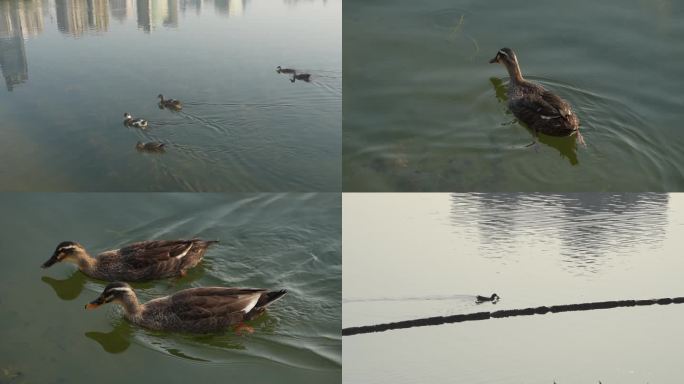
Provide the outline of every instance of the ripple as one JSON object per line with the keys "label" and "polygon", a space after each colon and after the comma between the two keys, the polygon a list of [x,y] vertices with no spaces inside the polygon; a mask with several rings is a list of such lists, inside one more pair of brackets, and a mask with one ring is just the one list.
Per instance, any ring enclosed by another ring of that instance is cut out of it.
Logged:
{"label": "ripple", "polygon": [[508,259],[515,256],[516,252],[511,251],[516,238],[524,238],[533,245],[552,253],[557,252],[555,244],[560,244],[560,252],[565,268],[579,275],[597,273],[614,258],[637,252],[636,245],[657,248],[663,241],[667,219],[668,196],[664,194],[568,194],[564,195],[542,194],[453,194],[452,199],[452,224],[462,229],[469,237],[478,239],[482,254],[489,258]]}

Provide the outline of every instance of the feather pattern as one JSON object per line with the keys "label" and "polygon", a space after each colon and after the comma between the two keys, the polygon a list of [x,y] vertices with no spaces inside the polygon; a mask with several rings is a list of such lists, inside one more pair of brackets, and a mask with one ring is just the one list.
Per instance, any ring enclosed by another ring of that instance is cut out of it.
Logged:
{"label": "feather pattern", "polygon": [[[202,259],[208,247],[218,241],[207,241],[199,239],[189,240],[157,240],[137,242],[118,249],[111,250],[98,254],[93,261],[84,265],[81,269],[84,273],[92,277],[108,281],[146,281],[164,278],[182,276],[187,270],[196,266]],[[89,256],[85,253],[84,258]]]}
{"label": "feather pattern", "polygon": [[542,133],[552,136],[568,136],[579,132],[580,122],[567,101],[538,84],[525,80],[522,76],[515,53],[508,48],[503,48],[491,62],[497,62],[505,65],[511,78],[508,88],[508,104],[509,108],[519,121],[525,124],[536,133]]}
{"label": "feather pattern", "polygon": [[[286,294],[286,290],[271,291],[264,289],[221,287],[207,287],[193,288],[180,291],[172,295],[152,300],[142,305],[138,304],[137,298],[132,290],[121,291],[120,283],[114,283],[118,288],[116,300],[124,307],[126,319],[147,329],[199,333],[220,332],[231,326],[250,320],[264,312],[266,307]],[[100,297],[110,295],[114,289],[108,286]]]}

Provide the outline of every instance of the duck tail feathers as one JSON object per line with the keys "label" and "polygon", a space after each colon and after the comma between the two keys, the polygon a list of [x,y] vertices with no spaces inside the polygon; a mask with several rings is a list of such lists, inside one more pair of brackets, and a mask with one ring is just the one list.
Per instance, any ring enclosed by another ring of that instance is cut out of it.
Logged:
{"label": "duck tail feathers", "polygon": [[287,290],[282,289],[284,290],[266,292],[266,293],[262,294],[258,301],[256,305],[257,308],[264,308],[281,298],[287,293]]}

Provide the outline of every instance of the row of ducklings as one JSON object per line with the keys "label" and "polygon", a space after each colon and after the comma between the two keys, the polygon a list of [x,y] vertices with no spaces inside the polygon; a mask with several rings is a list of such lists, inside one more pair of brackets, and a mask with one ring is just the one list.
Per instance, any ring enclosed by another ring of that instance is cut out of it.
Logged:
{"label": "row of ducklings", "polygon": [[[165,143],[157,142],[142,142],[138,141],[136,144],[136,149],[140,151],[149,152],[165,152]],[[158,97],[160,100],[158,105],[160,109],[169,109],[174,111],[178,111],[182,110],[182,102],[179,100],[170,98],[166,100],[163,95],[159,93]],[[142,129],[146,129],[148,126],[148,121],[141,118],[133,118],[131,114],[125,111],[123,124],[129,127],[131,127]]]}
{"label": "row of ducklings", "polygon": [[276,68],[276,72],[282,74],[291,74],[292,76],[289,80],[294,83],[297,80],[305,81],[306,82],[310,82],[311,78],[311,74],[307,73],[298,73],[297,70],[290,68],[282,68],[281,66],[277,66]]}
{"label": "row of ducklings", "polygon": [[244,323],[262,314],[269,305],[286,294],[286,290],[272,290],[256,288],[218,287],[203,287],[187,289],[140,304],[134,291],[127,282],[140,282],[172,277],[182,277],[202,260],[208,247],[218,242],[194,238],[190,240],[153,240],[134,243],[121,248],[103,252],[95,257],[90,256],[81,244],[71,241],[60,242],[52,255],[41,267],[47,268],[59,262],[69,262],[77,265],[81,272],[93,278],[111,282],[96,299],[85,305],[85,309],[93,309],[107,303],[115,303],[123,307],[125,319],[147,329],[178,332],[199,333],[220,332],[234,326],[236,334],[243,330],[252,334],[254,329]]}

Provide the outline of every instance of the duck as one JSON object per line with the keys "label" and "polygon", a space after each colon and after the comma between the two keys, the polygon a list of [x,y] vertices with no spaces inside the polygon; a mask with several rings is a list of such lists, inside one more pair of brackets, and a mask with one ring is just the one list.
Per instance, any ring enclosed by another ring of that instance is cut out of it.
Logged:
{"label": "duck", "polygon": [[281,66],[277,66],[276,69],[277,73],[292,74],[296,73],[296,71],[295,69],[287,68],[282,68]]}
{"label": "duck", "polygon": [[140,151],[149,152],[164,152],[165,150],[165,143],[157,142],[145,142],[145,143],[138,141],[136,145],[136,149]]}
{"label": "duck", "polygon": [[138,118],[134,119],[130,114],[130,113],[127,112],[123,114],[125,119],[124,121],[124,125],[132,127],[144,129],[148,127],[148,121],[143,119]]}
{"label": "duck", "polygon": [[504,64],[511,78],[508,87],[508,107],[517,119],[529,127],[536,136],[540,133],[551,136],[570,136],[577,133],[578,141],[583,142],[582,136],[579,132],[580,121],[572,109],[571,105],[565,100],[538,84],[524,79],[522,75],[516,54],[509,48],[501,48],[490,62]]}
{"label": "duck", "polygon": [[171,277],[184,277],[188,269],[195,267],[202,259],[208,247],[219,241],[207,241],[195,238],[190,240],[151,240],[133,243],[124,247],[103,252],[99,254],[94,258],[88,254],[83,245],[73,241],[64,241],[58,244],[52,256],[41,267],[48,268],[57,263],[64,261],[76,264],[83,273],[93,278],[108,281],[128,281],[132,282],[147,281]]}
{"label": "duck", "polygon": [[172,99],[165,99],[163,95],[159,93],[158,97],[160,100],[159,105],[161,109],[165,108],[172,109],[178,111],[182,110],[182,104],[180,100]]}
{"label": "duck", "polygon": [[311,75],[307,73],[294,73],[290,81],[294,83],[297,80],[306,81],[304,82],[309,82],[310,80]]}
{"label": "duck", "polygon": [[201,287],[182,290],[170,295],[151,300],[143,304],[139,302],[136,294],[130,285],[124,282],[114,282],[107,285],[103,291],[96,299],[85,305],[85,309],[90,310],[107,303],[115,303],[123,307],[125,319],[144,328],[159,331],[194,333],[212,333],[221,332],[235,325],[237,333],[239,329],[245,329],[251,334],[254,329],[243,323],[263,314],[267,307],[286,294],[287,290],[271,290],[255,288],[217,287]]}
{"label": "duck", "polygon": [[500,297],[495,293],[494,293],[489,297],[478,295],[476,297],[476,303],[480,304],[480,303],[489,301],[493,303],[495,303],[499,301]]}

